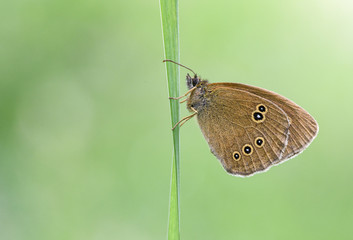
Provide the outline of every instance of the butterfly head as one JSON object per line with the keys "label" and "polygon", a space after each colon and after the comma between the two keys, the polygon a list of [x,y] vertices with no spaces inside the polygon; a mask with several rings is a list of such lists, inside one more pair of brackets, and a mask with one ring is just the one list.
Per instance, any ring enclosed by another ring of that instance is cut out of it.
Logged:
{"label": "butterfly head", "polygon": [[200,87],[206,83],[208,82],[205,80],[200,80],[202,79],[195,74],[194,77],[192,77],[188,74],[187,73],[186,80],[186,81],[188,89],[191,89],[195,87]]}

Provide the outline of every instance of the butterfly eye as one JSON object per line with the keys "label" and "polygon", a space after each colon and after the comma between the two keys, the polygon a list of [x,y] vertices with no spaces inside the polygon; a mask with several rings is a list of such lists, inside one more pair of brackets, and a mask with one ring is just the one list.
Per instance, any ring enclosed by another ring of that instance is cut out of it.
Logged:
{"label": "butterfly eye", "polygon": [[257,137],[255,140],[255,146],[260,147],[262,147],[264,144],[264,138],[260,137]]}
{"label": "butterfly eye", "polygon": [[193,78],[192,81],[192,83],[194,87],[199,83],[199,79],[197,78]]}
{"label": "butterfly eye", "polygon": [[263,122],[265,120],[265,116],[261,113],[256,111],[254,113],[253,111],[252,117],[253,121],[255,121],[257,123]]}
{"label": "butterfly eye", "polygon": [[258,104],[260,105],[256,105],[258,106],[256,107],[258,111],[263,112],[261,113],[266,113],[267,111],[267,107],[265,105],[261,104]]}
{"label": "butterfly eye", "polygon": [[241,156],[239,152],[237,151],[233,152],[233,156],[232,154],[234,160],[237,161],[239,161],[241,158]]}
{"label": "butterfly eye", "polygon": [[246,155],[251,155],[253,150],[252,146],[249,144],[245,144],[243,147],[242,152]]}

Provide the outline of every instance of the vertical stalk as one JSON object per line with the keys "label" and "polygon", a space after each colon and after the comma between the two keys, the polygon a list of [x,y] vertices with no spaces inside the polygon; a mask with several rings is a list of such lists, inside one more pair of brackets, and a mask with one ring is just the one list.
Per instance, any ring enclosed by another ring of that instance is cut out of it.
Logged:
{"label": "vertical stalk", "polygon": [[[179,42],[179,31],[178,0],[160,0],[160,4],[162,28],[164,48],[165,59],[170,59],[179,62],[180,57]],[[179,168],[180,158],[179,141],[179,126],[173,130],[173,148],[174,152],[172,160],[172,169],[170,191],[169,209],[168,234],[168,240],[180,240],[180,219],[179,196],[180,175]],[[166,62],[166,70],[168,83],[169,97],[175,97],[179,96],[179,66]],[[170,104],[172,125],[173,126],[178,122],[180,114],[180,109],[178,100],[170,100]]]}

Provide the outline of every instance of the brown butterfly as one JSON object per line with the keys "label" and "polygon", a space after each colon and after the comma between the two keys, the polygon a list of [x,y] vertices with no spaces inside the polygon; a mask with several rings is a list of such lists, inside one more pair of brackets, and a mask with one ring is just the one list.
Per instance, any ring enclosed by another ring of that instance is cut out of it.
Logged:
{"label": "brown butterfly", "polygon": [[249,176],[266,170],[301,153],[311,143],[318,133],[318,125],[314,118],[302,108],[290,100],[276,93],[261,88],[238,83],[209,83],[205,80],[200,79],[191,69],[171,60],[164,60],[164,62],[171,62],[186,68],[194,73],[194,78],[187,74],[186,80],[189,91],[184,95],[174,99],[178,99],[188,96],[183,102],[187,101],[187,109],[193,113],[179,121],[173,128],[184,123],[196,115],[201,130],[210,147],[211,151],[220,161],[226,171],[232,175],[243,176]]}

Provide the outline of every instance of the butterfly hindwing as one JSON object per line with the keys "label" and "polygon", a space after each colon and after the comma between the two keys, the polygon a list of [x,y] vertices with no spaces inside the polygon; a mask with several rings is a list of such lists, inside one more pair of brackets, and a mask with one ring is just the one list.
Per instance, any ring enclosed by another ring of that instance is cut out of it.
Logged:
{"label": "butterfly hindwing", "polygon": [[[230,173],[236,175],[249,175],[266,169],[280,161],[285,153],[289,136],[290,120],[285,112],[279,107],[268,100],[255,94],[243,90],[225,86],[217,85],[217,83],[208,85],[208,91],[206,109],[200,111],[197,115],[200,127],[210,147],[212,152],[221,162],[224,168]],[[235,157],[239,155],[238,159]]]}

